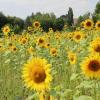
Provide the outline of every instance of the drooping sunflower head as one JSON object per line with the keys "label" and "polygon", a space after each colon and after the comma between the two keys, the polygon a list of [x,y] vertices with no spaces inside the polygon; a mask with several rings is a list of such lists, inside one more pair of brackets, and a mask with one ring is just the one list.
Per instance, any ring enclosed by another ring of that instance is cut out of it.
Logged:
{"label": "drooping sunflower head", "polygon": [[51,48],[50,50],[50,54],[54,56],[58,55],[57,54],[57,49],[55,48]]}
{"label": "drooping sunflower head", "polygon": [[52,96],[51,95],[45,96],[45,93],[40,93],[39,98],[39,100],[54,100],[56,99]]}
{"label": "drooping sunflower head", "polygon": [[10,31],[10,27],[8,26],[4,26],[3,31],[4,35],[8,35],[8,34]]}
{"label": "drooping sunflower head", "polygon": [[90,19],[86,19],[88,20],[85,20],[84,24],[84,28],[89,30],[92,29],[94,24],[92,20]]}
{"label": "drooping sunflower head", "polygon": [[28,53],[33,54],[35,51],[33,47],[31,46],[27,49]]}
{"label": "drooping sunflower head", "polygon": [[53,32],[53,29],[51,28],[49,28],[49,32]]}
{"label": "drooping sunflower head", "polygon": [[99,37],[97,38],[90,43],[89,51],[93,53],[98,53],[99,55],[100,51],[100,38]]}
{"label": "drooping sunflower head", "polygon": [[97,30],[100,30],[100,21],[97,21],[95,27]]}
{"label": "drooping sunflower head", "polygon": [[45,59],[37,58],[33,58],[33,59],[28,62],[28,63],[24,65],[22,72],[22,77],[25,83],[25,86],[28,88],[33,89],[37,91],[41,91],[50,89],[50,82],[52,81],[52,77],[50,73],[51,69],[50,66],[51,68],[51,64],[48,64],[46,60]]}
{"label": "drooping sunflower head", "polygon": [[76,64],[76,62],[77,58],[75,53],[71,51],[69,53],[68,51],[68,56],[70,64]]}
{"label": "drooping sunflower head", "polygon": [[33,24],[34,28],[39,28],[40,26],[40,22],[39,21],[35,21]]}
{"label": "drooping sunflower head", "polygon": [[75,33],[74,31],[73,40],[75,40],[75,42],[81,42],[79,41],[83,39],[83,33],[79,31],[76,31]]}
{"label": "drooping sunflower head", "polygon": [[85,58],[81,64],[81,68],[83,72],[87,77],[94,78],[100,78],[100,56],[98,55],[90,55],[90,56]]}
{"label": "drooping sunflower head", "polygon": [[84,22],[83,20],[80,24],[81,27],[84,27]]}

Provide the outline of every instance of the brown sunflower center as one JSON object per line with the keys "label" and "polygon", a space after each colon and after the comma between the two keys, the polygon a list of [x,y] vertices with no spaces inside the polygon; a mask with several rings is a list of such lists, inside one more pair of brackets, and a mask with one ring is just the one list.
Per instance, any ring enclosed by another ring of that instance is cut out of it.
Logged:
{"label": "brown sunflower center", "polygon": [[9,46],[12,46],[12,43],[9,43]]}
{"label": "brown sunflower center", "polygon": [[50,44],[47,44],[47,46],[50,46]]}
{"label": "brown sunflower center", "polygon": [[39,23],[35,23],[35,26],[38,27],[39,25]]}
{"label": "brown sunflower center", "polygon": [[98,45],[95,49],[96,52],[100,52],[100,45]]}
{"label": "brown sunflower center", "polygon": [[55,54],[56,52],[56,50],[52,50],[52,54]]}
{"label": "brown sunflower center", "polygon": [[98,27],[100,27],[100,23],[99,22]]}
{"label": "brown sunflower center", "polygon": [[96,61],[98,60],[93,60],[91,61],[90,61],[89,65],[88,65],[90,70],[94,71],[98,71],[100,68],[100,62]]}
{"label": "brown sunflower center", "polygon": [[82,37],[80,35],[76,35],[76,39],[80,39]]}
{"label": "brown sunflower center", "polygon": [[70,60],[73,61],[74,61],[74,57],[71,57]]}
{"label": "brown sunflower center", "polygon": [[92,25],[91,22],[87,22],[86,24],[87,26],[91,26]]}
{"label": "brown sunflower center", "polygon": [[45,41],[43,39],[39,39],[39,43],[43,43]]}
{"label": "brown sunflower center", "polygon": [[25,44],[26,42],[26,40],[23,40],[22,43]]}
{"label": "brown sunflower center", "polygon": [[40,67],[36,67],[34,70],[33,74],[33,78],[34,82],[39,83],[43,82],[44,80],[45,82],[46,74],[44,69]]}
{"label": "brown sunflower center", "polygon": [[18,49],[14,48],[12,49],[15,51]]}
{"label": "brown sunflower center", "polygon": [[8,32],[8,29],[5,29],[5,32]]}

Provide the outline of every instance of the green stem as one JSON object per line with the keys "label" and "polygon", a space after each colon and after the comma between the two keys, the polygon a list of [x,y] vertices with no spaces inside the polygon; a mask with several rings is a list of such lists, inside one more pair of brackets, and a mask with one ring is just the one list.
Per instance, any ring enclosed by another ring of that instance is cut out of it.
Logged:
{"label": "green stem", "polygon": [[97,93],[96,88],[96,80],[94,80],[94,96],[95,100],[97,100],[97,94],[96,91]]}

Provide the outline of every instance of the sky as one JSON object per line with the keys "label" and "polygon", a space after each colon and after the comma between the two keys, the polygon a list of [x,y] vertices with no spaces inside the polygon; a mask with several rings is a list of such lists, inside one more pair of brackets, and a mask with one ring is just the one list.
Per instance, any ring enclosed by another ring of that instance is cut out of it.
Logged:
{"label": "sky", "polygon": [[82,15],[87,12],[89,12],[87,11],[93,12],[96,4],[99,0],[0,0],[0,11],[2,11],[5,15],[9,16],[7,15],[19,17],[24,19],[28,16],[31,15],[32,12],[37,13],[35,12],[48,13],[54,12],[57,17],[59,17],[59,16],[67,14],[69,6],[70,7],[72,7],[74,13],[74,17],[76,18],[80,15]]}

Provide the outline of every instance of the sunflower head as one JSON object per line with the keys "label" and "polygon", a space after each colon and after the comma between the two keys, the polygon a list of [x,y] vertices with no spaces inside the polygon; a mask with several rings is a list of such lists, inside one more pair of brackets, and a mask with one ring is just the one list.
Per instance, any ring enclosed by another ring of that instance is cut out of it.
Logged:
{"label": "sunflower head", "polygon": [[46,43],[45,47],[48,48],[50,48],[50,43]]}
{"label": "sunflower head", "polygon": [[35,21],[33,24],[34,28],[39,28],[40,26],[40,22],[39,21]]}
{"label": "sunflower head", "polygon": [[8,46],[11,47],[14,45],[11,43],[9,43]]}
{"label": "sunflower head", "polygon": [[100,38],[99,37],[95,39],[90,43],[89,51],[93,53],[98,53],[99,55],[100,51]]}
{"label": "sunflower head", "polygon": [[49,32],[53,32],[53,29],[51,28],[49,28]]}
{"label": "sunflower head", "polygon": [[40,46],[44,46],[46,41],[45,42],[45,38],[43,37],[39,37],[37,40],[37,44]]}
{"label": "sunflower head", "polygon": [[94,24],[92,20],[90,19],[86,19],[88,20],[85,20],[84,24],[84,28],[89,30],[93,28],[93,24]]}
{"label": "sunflower head", "polygon": [[76,31],[75,33],[74,31],[73,40],[75,40],[75,42],[80,42],[80,40],[82,40],[84,35],[83,34],[82,32],[78,31]]}
{"label": "sunflower head", "polygon": [[97,30],[100,30],[100,21],[97,21],[95,27]]}
{"label": "sunflower head", "polygon": [[13,52],[16,52],[17,51],[17,47],[16,46],[12,46],[11,48]]}
{"label": "sunflower head", "polygon": [[28,48],[27,51],[31,54],[33,54],[35,51],[33,47],[32,46]]}
{"label": "sunflower head", "polygon": [[54,56],[58,55],[57,54],[57,49],[55,48],[51,48],[50,50],[50,54]]}
{"label": "sunflower head", "polygon": [[100,56],[98,55],[91,55],[93,54],[90,55],[84,59],[82,63],[81,64],[81,68],[83,72],[87,77],[94,78],[100,78]]}
{"label": "sunflower head", "polygon": [[28,41],[27,38],[23,37],[21,40],[21,44],[25,45],[27,42]]}
{"label": "sunflower head", "polygon": [[47,90],[50,89],[50,83],[52,79],[52,76],[50,74],[50,69],[51,71],[50,67],[51,65],[47,63],[48,62],[44,59],[38,58],[34,58],[26,64],[24,66],[22,72],[22,77],[24,80],[26,87],[39,91]]}
{"label": "sunflower head", "polygon": [[75,53],[71,51],[69,53],[68,51],[68,56],[70,64],[76,64],[76,60],[77,58]]}
{"label": "sunflower head", "polygon": [[8,34],[10,31],[10,27],[8,26],[4,26],[3,31],[4,35],[8,35]]}
{"label": "sunflower head", "polygon": [[84,27],[84,21],[82,21],[80,25],[82,27]]}
{"label": "sunflower head", "polygon": [[33,30],[31,26],[28,26],[27,30],[28,28],[28,31],[32,31]]}

